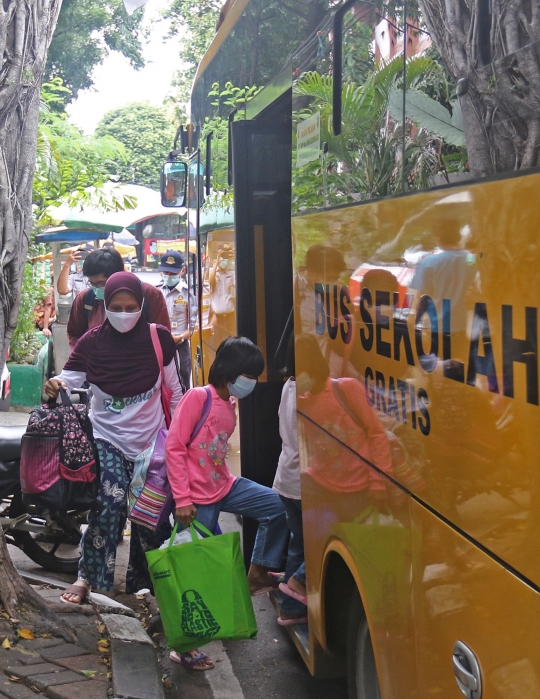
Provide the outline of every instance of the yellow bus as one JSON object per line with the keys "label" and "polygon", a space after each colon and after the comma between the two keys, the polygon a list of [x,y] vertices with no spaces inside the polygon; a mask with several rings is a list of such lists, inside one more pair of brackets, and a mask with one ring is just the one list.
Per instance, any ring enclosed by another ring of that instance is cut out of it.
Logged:
{"label": "yellow bus", "polygon": [[[271,486],[280,450],[277,417],[286,344],[295,327],[297,396],[309,625],[288,627],[303,658],[314,676],[348,675],[351,699],[540,698],[540,569],[536,520],[540,513],[538,357],[540,174],[536,168],[539,147],[534,139],[539,87],[527,72],[538,48],[530,34],[498,43],[480,21],[477,58],[450,70],[443,35],[430,36],[422,22],[397,22],[381,16],[373,3],[234,0],[197,71],[191,101],[193,147],[189,156],[201,190],[189,212],[198,240],[200,323],[193,339],[196,382],[204,382],[217,342],[232,332],[250,337],[264,352],[267,367],[254,394],[239,403],[242,474]],[[228,222],[220,221],[218,211],[231,213]],[[246,522],[246,549],[253,533]]]}

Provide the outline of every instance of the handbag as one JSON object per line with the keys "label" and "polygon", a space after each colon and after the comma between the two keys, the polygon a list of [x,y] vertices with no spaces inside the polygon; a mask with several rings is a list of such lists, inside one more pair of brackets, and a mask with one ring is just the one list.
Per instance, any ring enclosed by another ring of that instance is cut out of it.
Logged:
{"label": "handbag", "polygon": [[[257,628],[240,545],[240,536],[238,531],[215,536],[199,522],[193,521],[190,526],[191,542],[176,546],[172,545],[179,525],[175,526],[167,547],[146,552],[147,562],[169,647],[179,652],[184,652],[217,639],[238,639],[255,638]],[[207,538],[197,539],[197,529],[205,534]]]}
{"label": "handbag", "polygon": [[[129,517],[132,522],[153,530],[157,529],[161,524],[168,520],[174,508],[174,500],[167,476],[167,469],[165,461],[165,442],[168,430],[160,429],[152,444],[136,458],[133,477],[129,489]],[[212,394],[208,387],[204,387],[206,395],[201,415],[192,432],[187,447],[192,442],[202,427],[207,418],[211,408]]]}
{"label": "handbag", "polygon": [[93,436],[93,432],[86,404],[73,405],[66,391],[60,387],[61,404],[57,404],[53,399],[31,412],[27,428],[21,442],[20,477],[23,503],[53,510],[88,510],[96,504],[99,490],[99,458]]}

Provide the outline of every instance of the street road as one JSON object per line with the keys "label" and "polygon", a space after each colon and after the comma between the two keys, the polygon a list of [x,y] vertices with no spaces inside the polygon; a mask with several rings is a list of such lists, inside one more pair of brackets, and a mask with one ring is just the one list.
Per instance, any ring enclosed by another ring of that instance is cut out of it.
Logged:
{"label": "street road", "polygon": [[[169,699],[178,699],[186,697],[190,699],[347,699],[346,682],[342,680],[316,680],[311,677],[288,635],[276,622],[276,613],[268,597],[264,596],[253,598],[259,633],[254,641],[213,642],[204,648],[216,663],[216,668],[206,673],[190,671],[169,661],[166,653],[162,670],[169,673],[174,685],[167,693]],[[48,572],[33,563],[18,549],[9,546],[16,568],[71,583],[69,576]],[[118,550],[115,583],[116,590],[122,590],[125,578],[130,537],[125,538]],[[221,529],[228,532],[239,527],[232,515],[223,514],[220,520]]]}

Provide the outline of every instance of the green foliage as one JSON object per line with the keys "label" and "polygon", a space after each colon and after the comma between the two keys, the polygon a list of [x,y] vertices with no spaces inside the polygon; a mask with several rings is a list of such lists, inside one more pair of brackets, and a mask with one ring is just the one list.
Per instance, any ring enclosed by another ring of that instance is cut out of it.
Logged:
{"label": "green foliage", "polygon": [[[109,179],[109,174],[116,164],[126,159],[124,146],[111,137],[86,137],[69,120],[63,108],[66,94],[71,94],[59,78],[55,78],[42,86],[35,173],[33,189],[34,233],[42,227],[51,224],[55,207],[65,204],[73,208],[87,202],[105,208],[132,208],[135,203],[127,197],[119,198],[106,193],[102,188]],[[20,307],[17,324],[10,345],[11,361],[31,363],[41,344],[35,327],[34,308],[47,294],[45,282],[35,277],[31,257],[45,252],[45,246],[37,246],[31,241],[27,262],[24,269]]]}
{"label": "green foliage", "polygon": [[[397,193],[410,188],[423,188],[428,186],[430,178],[437,169],[438,159],[434,139],[428,131],[413,129],[412,121],[408,123],[405,135],[405,159],[402,159],[403,136],[401,123],[387,118],[390,94],[403,80],[403,57],[398,56],[369,73],[362,84],[351,81],[344,84],[342,94],[342,134],[336,137],[332,131],[333,95],[333,77],[313,72],[305,73],[295,86],[295,96],[310,97],[310,113],[321,111],[321,141],[328,143],[328,153],[317,162],[295,169],[293,176],[293,206],[319,206],[324,202],[331,204],[345,203],[349,199],[368,199]],[[407,61],[407,86],[411,88],[437,68],[429,57],[415,56]],[[301,115],[296,115],[296,121],[307,117],[305,109]]]}
{"label": "green foliage", "polygon": [[[465,147],[465,139],[461,111],[458,101],[451,103],[452,113],[438,102],[420,91],[410,87],[406,94],[406,117],[426,129],[441,136],[448,144],[460,147]],[[403,117],[403,97],[402,92],[393,87],[390,92],[389,103],[389,112],[395,120],[401,121]]]}
{"label": "green foliage", "polygon": [[[265,85],[281,71],[292,48],[300,46],[304,40],[314,34],[328,7],[328,0],[296,0],[292,2],[269,2],[265,0],[251,0],[234,26],[205,75],[205,82],[200,87],[202,100],[206,99],[209,85],[217,81],[222,85],[229,80],[235,85]],[[173,99],[177,102],[184,103],[190,92],[197,65],[213,38],[222,0],[173,0],[168,16],[173,20],[173,31],[186,38],[181,40],[180,60],[186,64],[177,80],[177,94]]]}
{"label": "green foliage", "polygon": [[93,85],[92,72],[95,67],[100,64],[110,51],[117,51],[125,55],[136,69],[144,65],[140,36],[143,11],[138,11],[129,18],[121,0],[63,0],[57,25],[49,51],[45,73],[46,80],[50,81],[58,76],[69,89],[69,93],[64,93],[64,103],[76,98],[79,91]]}
{"label": "green foliage", "polygon": [[109,178],[109,174],[117,167],[117,163],[126,161],[126,154],[123,145],[110,136],[102,137],[86,137],[77,127],[70,123],[65,111],[51,111],[61,105],[66,89],[59,78],[42,85],[42,96],[38,135],[36,166],[33,191],[34,217],[37,227],[51,223],[50,208],[66,204],[73,207],[90,199],[95,193],[86,191],[89,187],[100,188]]}
{"label": "green foliage", "polygon": [[185,104],[189,102],[191,87],[199,63],[212,40],[222,4],[222,0],[174,0],[169,9],[165,12],[165,16],[171,19],[171,35],[180,37],[180,61],[182,65],[182,70],[178,71],[173,81],[174,93],[165,103],[174,111],[174,121],[181,121],[186,118]]}
{"label": "green foliage", "polygon": [[121,108],[110,111],[102,118],[95,132],[97,138],[114,138],[124,146],[127,158],[125,161],[114,163],[111,172],[122,182],[130,182],[159,189],[159,184],[161,167],[173,146],[174,132],[163,108],[156,107],[146,103],[133,103]]}
{"label": "green foliage", "polygon": [[26,263],[24,269],[22,289],[17,325],[14,331],[10,345],[10,362],[32,364],[35,356],[42,346],[41,341],[37,335],[34,313],[34,307],[46,297],[47,291],[44,280],[33,279],[33,267],[30,263]]}
{"label": "green foliage", "polygon": [[235,119],[245,118],[245,105],[251,99],[262,89],[256,86],[241,88],[235,87],[231,82],[227,82],[222,90],[218,83],[214,83],[209,94],[214,113],[212,117],[206,117],[201,134],[201,142],[204,143],[208,134],[212,134],[212,159],[211,182],[212,194],[205,200],[205,208],[220,207],[229,208],[233,202],[233,194],[228,185],[228,145],[229,129],[228,114],[234,110],[238,110]]}

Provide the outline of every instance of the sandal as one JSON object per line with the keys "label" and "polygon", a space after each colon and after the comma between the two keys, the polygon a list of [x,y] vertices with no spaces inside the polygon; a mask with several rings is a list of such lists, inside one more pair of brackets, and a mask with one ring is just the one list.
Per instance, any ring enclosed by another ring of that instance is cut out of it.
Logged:
{"label": "sandal", "polygon": [[[66,589],[64,591],[60,597],[60,602],[67,604],[83,604],[85,601],[90,591],[91,590],[87,587],[76,583],[71,585]],[[66,594],[76,595],[80,598],[80,602],[75,602],[70,600],[64,599]]]}
{"label": "sandal", "polygon": [[277,623],[281,626],[286,626],[298,624],[307,624],[308,620],[307,616],[299,617],[293,617],[285,619],[284,620],[281,616],[277,618]]}
{"label": "sandal", "polygon": [[251,596],[259,596],[273,591],[278,589],[280,585],[284,582],[285,576],[285,572],[267,572],[271,579],[271,585],[268,585],[251,592],[250,591]]}
{"label": "sandal", "polygon": [[[209,659],[209,657],[198,649],[182,653],[178,653],[174,650],[170,652],[170,659],[174,662],[180,664],[188,669],[198,671],[205,671],[214,668],[214,662]],[[202,660],[206,661],[204,666],[197,666],[197,663]]]}
{"label": "sandal", "polygon": [[284,583],[285,581],[285,572],[273,572],[269,571],[268,574],[272,580],[272,588],[274,589],[278,589],[280,583]]}
{"label": "sandal", "polygon": [[298,601],[307,606],[307,596],[303,596],[293,590],[285,583],[281,583],[279,586],[281,592]]}

